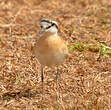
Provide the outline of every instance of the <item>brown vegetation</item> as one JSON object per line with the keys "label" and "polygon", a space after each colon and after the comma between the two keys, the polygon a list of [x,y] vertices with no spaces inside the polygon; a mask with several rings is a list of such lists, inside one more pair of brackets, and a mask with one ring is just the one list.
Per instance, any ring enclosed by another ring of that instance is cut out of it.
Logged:
{"label": "brown vegetation", "polygon": [[[111,110],[111,46],[111,0],[0,0],[0,110]],[[45,68],[45,82],[43,98],[41,92],[40,65],[36,58],[32,54],[30,50],[34,44],[35,40],[39,38],[40,25],[39,25],[41,18],[49,18],[57,21],[59,25],[59,33],[68,43],[69,49],[71,54],[64,64],[60,66],[60,75],[58,81],[59,87],[56,91],[56,79],[55,81],[56,68]],[[59,96],[58,101],[56,101],[56,94]]]}

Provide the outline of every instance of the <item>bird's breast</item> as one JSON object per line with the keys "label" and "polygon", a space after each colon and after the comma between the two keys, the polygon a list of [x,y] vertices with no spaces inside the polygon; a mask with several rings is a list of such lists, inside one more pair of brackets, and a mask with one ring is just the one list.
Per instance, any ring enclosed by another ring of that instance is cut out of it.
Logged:
{"label": "bird's breast", "polygon": [[63,40],[59,37],[57,36],[58,37],[52,36],[45,38],[40,38],[37,43],[34,50],[35,55],[41,64],[44,65],[48,66],[57,65],[61,64],[64,60],[66,55],[68,54],[68,49],[66,45]]}

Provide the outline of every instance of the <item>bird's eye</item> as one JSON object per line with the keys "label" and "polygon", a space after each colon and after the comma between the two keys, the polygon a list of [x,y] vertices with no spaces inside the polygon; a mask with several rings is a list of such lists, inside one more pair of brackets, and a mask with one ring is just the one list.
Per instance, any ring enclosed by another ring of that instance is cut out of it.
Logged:
{"label": "bird's eye", "polygon": [[42,24],[41,27],[42,28],[43,28]]}

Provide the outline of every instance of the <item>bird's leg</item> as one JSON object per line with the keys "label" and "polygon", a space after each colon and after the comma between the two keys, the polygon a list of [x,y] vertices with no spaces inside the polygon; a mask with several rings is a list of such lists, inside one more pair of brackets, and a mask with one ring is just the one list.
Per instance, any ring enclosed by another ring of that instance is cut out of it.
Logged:
{"label": "bird's leg", "polygon": [[43,94],[43,90],[44,86],[43,88],[44,84],[44,67],[45,66],[41,65],[41,74],[42,86],[42,92]]}
{"label": "bird's leg", "polygon": [[56,102],[58,98],[58,83],[59,71],[59,67],[57,65],[57,69],[56,78],[56,88],[57,92],[56,97]]}
{"label": "bird's leg", "polygon": [[56,78],[56,83],[57,85],[57,81],[59,76],[59,67],[57,65],[57,69]]}

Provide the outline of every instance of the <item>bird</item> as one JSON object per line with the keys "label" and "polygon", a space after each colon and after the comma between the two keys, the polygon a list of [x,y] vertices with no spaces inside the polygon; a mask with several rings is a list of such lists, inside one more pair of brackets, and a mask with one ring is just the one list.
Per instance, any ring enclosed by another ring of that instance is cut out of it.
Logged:
{"label": "bird", "polygon": [[36,42],[33,49],[33,52],[35,56],[38,60],[41,65],[41,74],[42,86],[43,88],[44,78],[44,67],[46,66],[50,67],[55,66],[57,66],[56,81],[57,81],[59,74],[59,65],[61,65],[65,60],[68,56],[68,48],[65,42],[58,34],[58,23],[55,21],[48,19],[42,19],[40,23],[41,29],[40,33],[40,37]]}

